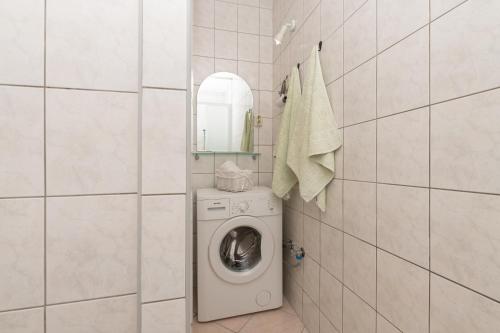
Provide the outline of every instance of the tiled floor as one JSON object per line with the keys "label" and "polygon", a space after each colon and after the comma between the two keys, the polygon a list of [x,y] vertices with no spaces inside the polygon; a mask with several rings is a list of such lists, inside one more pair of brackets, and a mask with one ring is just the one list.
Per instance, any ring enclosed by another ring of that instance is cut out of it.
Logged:
{"label": "tiled floor", "polygon": [[278,309],[252,314],[246,315],[205,323],[194,322],[192,328],[192,333],[305,333],[306,331],[302,323],[288,302],[284,299],[283,306]]}

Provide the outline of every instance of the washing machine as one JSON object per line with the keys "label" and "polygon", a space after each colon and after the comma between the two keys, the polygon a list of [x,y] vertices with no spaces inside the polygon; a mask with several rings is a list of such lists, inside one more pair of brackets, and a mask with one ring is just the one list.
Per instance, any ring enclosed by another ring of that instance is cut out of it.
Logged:
{"label": "washing machine", "polygon": [[198,320],[202,322],[241,315],[276,308],[282,306],[282,202],[267,187],[256,187],[250,191],[237,193],[224,192],[213,189],[198,189],[197,194],[197,267],[198,301]]}

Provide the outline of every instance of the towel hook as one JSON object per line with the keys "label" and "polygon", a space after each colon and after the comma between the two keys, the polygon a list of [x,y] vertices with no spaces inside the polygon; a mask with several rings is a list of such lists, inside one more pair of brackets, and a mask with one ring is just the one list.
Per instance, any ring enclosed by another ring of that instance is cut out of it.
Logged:
{"label": "towel hook", "polygon": [[320,41],[319,44],[318,51],[321,51],[322,47],[322,43],[324,42]]}

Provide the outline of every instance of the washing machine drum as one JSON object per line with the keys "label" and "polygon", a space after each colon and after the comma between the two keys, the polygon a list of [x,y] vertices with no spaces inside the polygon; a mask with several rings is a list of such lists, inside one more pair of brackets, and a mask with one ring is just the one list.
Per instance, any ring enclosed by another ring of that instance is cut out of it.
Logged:
{"label": "washing machine drum", "polygon": [[210,243],[209,254],[211,266],[219,277],[224,280],[231,283],[245,283],[256,279],[266,271],[272,261],[274,253],[274,240],[271,231],[264,221],[254,217],[244,216],[240,216],[227,221],[218,228],[213,235]]}

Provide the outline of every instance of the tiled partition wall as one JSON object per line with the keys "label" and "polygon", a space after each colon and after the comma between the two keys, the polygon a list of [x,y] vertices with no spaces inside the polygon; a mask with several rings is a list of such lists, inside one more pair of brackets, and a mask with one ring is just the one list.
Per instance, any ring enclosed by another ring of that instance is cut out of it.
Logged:
{"label": "tiled partition wall", "polygon": [[188,1],[130,0],[18,0],[0,2],[0,182],[0,333],[74,333],[78,332],[133,333],[185,332],[187,307],[185,298],[186,222],[186,149],[188,139],[186,119],[189,26]]}
{"label": "tiled partition wall", "polygon": [[254,112],[262,116],[262,127],[255,129],[255,151],[261,154],[254,160],[250,156],[222,155],[202,155],[199,160],[192,159],[193,173],[193,184],[194,188],[214,186],[214,170],[222,163],[227,160],[231,160],[236,163],[242,168],[254,170],[254,184],[270,185],[272,172],[272,57],[273,46],[272,5],[272,0],[194,0],[193,6],[192,49],[192,58],[194,86],[193,106],[193,150],[196,150],[196,94],[200,84],[206,77],[215,72],[225,71],[237,74],[245,80],[252,90],[254,99]]}
{"label": "tiled partition wall", "polygon": [[[343,131],[344,145],[337,155],[338,164],[336,178],[328,189],[327,213],[322,215],[312,204],[303,204],[296,192],[286,208],[285,235],[304,245],[307,254],[303,266],[294,269],[286,263],[286,295],[302,318],[309,333],[328,332],[362,333],[379,332],[487,333],[500,331],[500,47],[500,2],[493,0],[367,0],[279,0],[274,3],[275,32],[280,24],[293,18],[298,21],[299,29],[280,47],[275,49],[275,89],[294,64],[304,61],[314,43],[323,40],[321,55],[324,75],[338,122]],[[281,109],[274,112],[277,133]]]}

